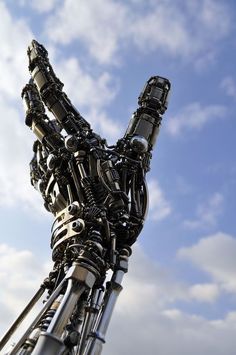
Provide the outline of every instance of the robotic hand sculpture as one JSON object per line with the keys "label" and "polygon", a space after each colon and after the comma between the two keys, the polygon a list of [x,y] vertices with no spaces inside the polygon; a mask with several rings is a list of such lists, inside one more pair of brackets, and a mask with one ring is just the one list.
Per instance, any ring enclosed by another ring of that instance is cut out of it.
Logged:
{"label": "robotic hand sculpture", "polygon": [[[45,208],[55,216],[51,237],[52,258],[54,262],[53,270],[44,281],[39,290],[0,342],[0,350],[4,347],[21,322],[45,291],[47,297],[42,309],[18,342],[13,347],[9,354],[14,355],[57,355],[61,354],[82,355],[100,354],[105,340],[105,335],[117,297],[122,288],[121,283],[124,274],[128,269],[128,259],[131,253],[131,247],[142,229],[147,209],[148,199],[145,177],[150,165],[151,153],[158,134],[161,122],[161,116],[167,108],[170,83],[167,79],[156,76],[149,79],[138,99],[139,108],[134,113],[124,137],[113,146],[108,146],[105,139],[94,133],[89,124],[79,113],[62,90],[63,84],[56,76],[50,63],[46,49],[34,39],[28,49],[29,65],[31,80],[24,88],[22,93],[26,114],[26,123],[37,137],[33,147],[34,156],[30,164],[31,183],[42,195]],[[106,283],[106,272],[112,269],[112,278]],[[55,119],[48,118],[44,106],[54,115]]]}

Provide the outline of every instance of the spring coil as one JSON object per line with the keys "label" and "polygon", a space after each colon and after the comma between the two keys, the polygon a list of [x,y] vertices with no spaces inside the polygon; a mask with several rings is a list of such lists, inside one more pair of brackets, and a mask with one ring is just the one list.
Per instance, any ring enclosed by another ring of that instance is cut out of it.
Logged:
{"label": "spring coil", "polygon": [[91,184],[89,180],[90,179],[84,178],[83,181],[83,187],[84,191],[87,201],[90,206],[95,206],[96,204],[96,202],[93,191],[92,192]]}
{"label": "spring coil", "polygon": [[55,315],[56,309],[49,309],[48,311],[43,318],[39,326],[39,327],[41,330],[42,331],[47,331],[48,327],[50,324],[54,315]]}

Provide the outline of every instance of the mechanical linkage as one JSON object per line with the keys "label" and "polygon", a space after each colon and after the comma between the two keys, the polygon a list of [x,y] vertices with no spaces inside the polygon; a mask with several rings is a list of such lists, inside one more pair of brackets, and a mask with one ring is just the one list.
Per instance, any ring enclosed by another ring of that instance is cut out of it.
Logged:
{"label": "mechanical linkage", "polygon": [[[41,193],[45,208],[55,216],[51,232],[51,244],[54,266],[52,271],[32,300],[3,338],[0,344],[0,350],[4,347],[22,320],[45,291],[47,294],[45,304],[28,329],[7,354],[28,355],[79,354],[77,355],[100,354],[105,340],[105,335],[117,297],[122,288],[121,283],[124,274],[128,269],[128,259],[131,254],[131,247],[142,230],[148,206],[148,195],[145,175],[149,171],[152,153],[159,131],[163,114],[167,108],[170,88],[170,82],[166,79],[158,76],[150,77],[138,99],[139,106],[133,115],[124,136],[113,147],[108,147],[106,141],[93,131],[89,124],[73,106],[63,89],[63,84],[56,76],[50,63],[46,49],[34,39],[28,49],[29,67],[31,79],[22,92],[26,116],[25,121],[37,138],[33,146],[33,157],[30,163],[30,174],[31,184]],[[112,269],[112,278],[107,282],[107,271]]]}

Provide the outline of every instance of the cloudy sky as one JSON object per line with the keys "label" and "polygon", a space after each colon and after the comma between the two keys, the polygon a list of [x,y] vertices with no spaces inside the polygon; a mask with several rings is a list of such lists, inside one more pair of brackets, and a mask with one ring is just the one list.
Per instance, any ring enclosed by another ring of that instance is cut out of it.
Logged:
{"label": "cloudy sky", "polygon": [[150,207],[148,219],[130,260],[130,270],[110,325],[103,355],[156,355],[231,355],[235,354],[236,310],[236,261],[235,198],[236,176],[235,147],[236,73],[235,65],[236,55],[235,1],[231,0],[77,0],[0,0],[0,113],[1,119],[0,160],[0,191],[1,225],[0,248],[0,303],[1,311],[0,330],[2,334],[46,275],[50,260],[49,238],[52,218],[41,206],[41,199],[29,184],[28,162],[31,158],[33,135],[25,125],[20,96],[21,89],[28,80],[26,49],[32,38],[46,45],[56,72],[65,85],[65,90],[81,113],[101,135],[113,142],[124,133],[132,113],[137,108],[137,98],[146,80],[153,75],[166,76],[172,83],[172,94],[169,108],[164,118],[148,178],[150,193]]}

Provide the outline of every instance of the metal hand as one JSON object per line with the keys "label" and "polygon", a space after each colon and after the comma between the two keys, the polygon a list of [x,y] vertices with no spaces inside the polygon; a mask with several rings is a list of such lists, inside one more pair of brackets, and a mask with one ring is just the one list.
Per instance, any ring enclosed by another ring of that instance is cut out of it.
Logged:
{"label": "metal hand", "polygon": [[[131,246],[136,240],[143,226],[148,207],[148,196],[145,176],[150,167],[151,154],[160,128],[161,116],[167,108],[170,83],[167,79],[156,76],[149,79],[138,99],[138,108],[134,113],[124,136],[113,147],[108,147],[105,140],[93,131],[89,124],[79,113],[62,90],[64,85],[56,76],[50,63],[46,49],[34,39],[28,49],[30,81],[22,91],[26,114],[26,123],[37,137],[33,147],[34,156],[30,164],[31,183],[42,195],[46,209],[55,215],[55,219],[52,227],[51,244],[54,268],[43,284],[50,297],[43,309],[10,354],[29,355],[57,354],[61,353],[85,355],[100,354],[108,324],[118,295],[121,289],[121,281],[124,274],[128,269],[128,258],[131,253]],[[2,347],[25,315],[24,311],[3,339]],[[113,277],[104,289],[105,274],[110,268],[113,272]],[[46,114],[45,107],[54,115],[54,119],[49,118]],[[30,308],[35,301],[31,301]]]}

